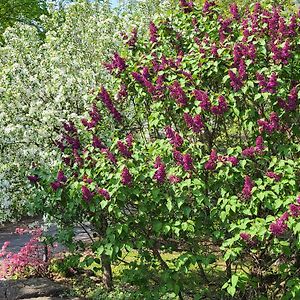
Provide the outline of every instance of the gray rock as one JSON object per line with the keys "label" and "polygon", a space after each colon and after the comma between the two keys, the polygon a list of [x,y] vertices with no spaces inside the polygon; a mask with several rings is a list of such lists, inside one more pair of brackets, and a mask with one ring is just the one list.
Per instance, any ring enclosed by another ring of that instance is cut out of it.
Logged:
{"label": "gray rock", "polygon": [[33,278],[25,280],[16,280],[0,281],[0,300],[8,300],[27,299],[31,299],[31,298],[43,300],[50,299],[60,299],[66,295],[67,288],[63,286],[48,279],[44,278]]}

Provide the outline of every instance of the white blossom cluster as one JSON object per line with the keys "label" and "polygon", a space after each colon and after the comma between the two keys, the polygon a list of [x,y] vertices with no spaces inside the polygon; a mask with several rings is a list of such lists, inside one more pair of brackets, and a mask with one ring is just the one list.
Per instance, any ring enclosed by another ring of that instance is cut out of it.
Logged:
{"label": "white blossom cluster", "polygon": [[6,42],[0,50],[0,222],[10,218],[12,213],[23,213],[24,204],[30,196],[31,189],[26,176],[30,174],[33,163],[46,167],[55,164],[57,155],[53,142],[57,137],[62,121],[79,118],[89,106],[93,98],[92,91],[97,89],[101,84],[109,85],[110,77],[103,64],[122,43],[120,31],[130,32],[133,27],[137,27],[143,35],[146,31],[149,23],[149,19],[157,13],[166,11],[172,3],[168,1],[122,1],[117,9],[111,9],[108,1],[101,4],[97,2],[79,1],[74,4],[66,6],[63,18],[61,12],[54,9],[50,13],[49,17],[42,16],[42,24],[46,31],[45,41],[41,39],[35,28],[29,26],[16,24],[13,28],[8,28],[4,35]]}

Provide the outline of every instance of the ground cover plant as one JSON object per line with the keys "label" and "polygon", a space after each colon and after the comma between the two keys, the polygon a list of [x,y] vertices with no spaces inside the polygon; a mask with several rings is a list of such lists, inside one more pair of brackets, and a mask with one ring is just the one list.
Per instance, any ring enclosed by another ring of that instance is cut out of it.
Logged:
{"label": "ground cover plant", "polygon": [[[159,298],[172,292],[180,299],[190,296],[201,298],[209,297],[211,289],[218,292],[218,298],[255,299],[294,299],[299,297],[300,287],[299,282],[300,150],[299,110],[300,70],[300,13],[288,13],[277,7],[256,3],[242,16],[234,3],[225,18],[213,1],[206,1],[202,6],[182,0],[169,16],[150,21],[148,38],[138,36],[135,29],[124,35],[124,48],[104,64],[114,78],[114,85],[109,88],[101,86],[95,91],[94,104],[79,123],[71,121],[63,123],[61,138],[55,142],[61,151],[61,165],[50,170],[32,169],[29,179],[37,189],[37,196],[33,206],[38,211],[48,214],[65,228],[77,222],[89,221],[97,236],[91,236],[93,254],[86,264],[100,263],[104,286],[109,290],[113,289],[112,263],[123,258],[125,251],[136,251],[139,258],[130,262],[122,275],[129,283],[151,291],[154,286],[159,290]],[[197,280],[197,292],[190,288],[188,277]],[[166,253],[177,253],[170,259],[163,257]],[[212,268],[218,261],[220,268]]]}

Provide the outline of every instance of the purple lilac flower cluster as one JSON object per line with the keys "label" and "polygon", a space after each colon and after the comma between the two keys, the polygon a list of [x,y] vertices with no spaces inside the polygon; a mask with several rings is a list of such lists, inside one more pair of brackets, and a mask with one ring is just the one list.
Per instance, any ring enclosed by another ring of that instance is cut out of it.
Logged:
{"label": "purple lilac flower cluster", "polygon": [[129,171],[127,167],[124,167],[121,174],[121,183],[126,186],[131,186],[132,184],[132,176]]}
{"label": "purple lilac flower cluster", "polygon": [[62,187],[66,182],[67,181],[67,177],[65,176],[63,171],[61,170],[59,170],[57,176],[56,180],[50,184],[52,189],[55,191]]}
{"label": "purple lilac flower cluster", "polygon": [[282,176],[279,174],[274,173],[276,172],[271,171],[267,171],[266,174],[266,176],[270,178],[275,180],[276,182],[280,181]]}
{"label": "purple lilac flower cluster", "polygon": [[127,45],[131,48],[132,48],[136,45],[137,41],[137,29],[136,27],[132,29],[130,38],[126,41],[126,45]]}
{"label": "purple lilac flower cluster", "polygon": [[155,161],[154,166],[156,170],[154,174],[153,179],[154,179],[160,184],[164,183],[166,176],[165,164],[162,161],[160,157],[161,156],[158,156]]}
{"label": "purple lilac flower cluster", "polygon": [[158,39],[158,30],[155,24],[153,24],[155,23],[151,21],[149,25],[150,41],[152,43],[156,43]]}
{"label": "purple lilac flower cluster", "polygon": [[280,130],[279,119],[279,118],[276,112],[271,112],[270,115],[269,120],[265,121],[267,120],[261,119],[257,121],[257,122],[260,127],[260,132],[266,132],[270,134],[276,131]]}
{"label": "purple lilac flower cluster", "polygon": [[110,96],[104,87],[102,87],[98,95],[97,94],[97,99],[101,99],[101,100],[108,110],[109,110],[113,117],[117,122],[121,122],[122,121],[122,117],[118,110],[115,107],[110,97]]}
{"label": "purple lilac flower cluster", "polygon": [[193,130],[193,132],[197,133],[201,132],[204,127],[204,124],[201,115],[198,114],[194,117],[193,117],[189,114],[188,113],[184,113],[184,120],[188,128],[189,128]]}
{"label": "purple lilac flower cluster", "polygon": [[232,19],[230,18],[223,19],[220,15],[218,18],[218,19],[220,26],[219,33],[219,37],[220,43],[223,43],[225,40],[227,36],[231,31],[232,33],[232,28],[230,26],[232,22]]}
{"label": "purple lilac flower cluster", "polygon": [[220,95],[222,96],[219,96],[218,101],[218,105],[215,105],[211,107],[211,112],[216,115],[222,115],[228,110],[228,106],[224,96]]}
{"label": "purple lilac flower cluster", "polygon": [[87,203],[90,203],[95,194],[95,193],[92,192],[87,186],[83,185],[81,188],[82,196],[83,200]]}
{"label": "purple lilac flower cluster", "polygon": [[36,175],[31,175],[27,176],[28,179],[31,183],[35,184],[39,181],[39,177]]}
{"label": "purple lilac flower cluster", "polygon": [[111,198],[109,193],[106,189],[102,188],[98,188],[97,191],[98,194],[103,197],[107,200],[111,200],[109,199]]}
{"label": "purple lilac flower cluster", "polygon": [[211,171],[215,170],[218,161],[219,162],[225,163],[227,162],[231,163],[232,166],[237,166],[239,162],[238,158],[234,156],[229,156],[217,155],[217,153],[216,149],[212,149],[209,158],[209,160],[205,163],[204,168],[207,170]]}
{"label": "purple lilac flower cluster", "polygon": [[254,186],[254,184],[250,177],[251,176],[246,175],[244,181],[244,185],[242,190],[242,194],[244,199],[250,199],[252,195],[252,189]]}
{"label": "purple lilac flower cluster", "polygon": [[286,101],[282,100],[284,99],[279,99],[278,101],[278,105],[282,108],[287,112],[296,110],[298,102],[298,93],[297,88],[295,85],[291,90],[288,96],[288,100]]}
{"label": "purple lilac flower cluster", "polygon": [[290,58],[291,54],[291,48],[289,40],[286,40],[283,46],[281,47],[277,46],[273,41],[270,42],[269,47],[272,53],[272,59],[278,64],[282,62],[284,65],[288,64],[288,59]]}
{"label": "purple lilac flower cluster", "polygon": [[182,137],[175,131],[170,127],[172,126],[166,126],[165,128],[165,132],[166,136],[169,140],[172,145],[176,148],[180,148],[184,142]]}
{"label": "purple lilac flower cluster", "polygon": [[127,145],[121,141],[118,141],[117,144],[119,152],[125,157],[127,158],[131,158],[132,157],[132,153],[129,149]]}
{"label": "purple lilac flower cluster", "polygon": [[298,196],[297,201],[296,199],[297,204],[292,203],[289,207],[289,211],[284,212],[283,215],[276,220],[270,225],[269,229],[272,234],[276,236],[280,236],[284,234],[288,228],[287,226],[287,222],[290,217],[296,218],[300,216],[300,196]]}
{"label": "purple lilac flower cluster", "polygon": [[124,59],[116,52],[115,52],[113,56],[112,62],[110,63],[105,63],[104,65],[111,73],[113,70],[117,70],[117,74],[119,74],[123,72],[126,68],[127,67]]}
{"label": "purple lilac flower cluster", "polygon": [[179,106],[186,106],[187,104],[187,97],[185,93],[180,85],[178,81],[175,81],[170,87],[169,85],[169,89],[171,97],[176,101]]}
{"label": "purple lilac flower cluster", "polygon": [[175,149],[173,151],[173,157],[177,164],[182,166],[185,171],[192,171],[194,168],[193,164],[193,160],[190,154],[186,153],[187,154],[183,154],[179,151]]}
{"label": "purple lilac flower cluster", "polygon": [[181,178],[176,175],[170,175],[168,178],[168,179],[171,184],[175,184],[180,182],[181,180]]}
{"label": "purple lilac flower cluster", "polygon": [[200,101],[200,102],[199,106],[205,111],[210,111],[211,107],[211,103],[210,101],[207,93],[201,90],[194,90],[194,92],[193,92],[196,99],[196,100]]}
{"label": "purple lilac flower cluster", "polygon": [[113,153],[107,148],[103,148],[105,149],[101,149],[101,152],[106,155],[107,159],[114,165],[117,165],[117,160]]}
{"label": "purple lilac flower cluster", "polygon": [[185,0],[179,0],[179,4],[181,8],[182,7],[184,12],[187,13],[191,12],[193,9],[193,1],[189,1],[189,2]]}
{"label": "purple lilac flower cluster", "polygon": [[125,84],[121,84],[120,88],[117,95],[117,100],[120,101],[124,99],[128,96],[128,93],[127,88]]}
{"label": "purple lilac flower cluster", "polygon": [[256,74],[256,78],[258,81],[259,86],[261,87],[261,91],[264,92],[268,92],[272,94],[276,93],[276,89],[278,85],[277,77],[276,73],[272,73],[267,82],[266,78],[261,73],[257,72]]}
{"label": "purple lilac flower cluster", "polygon": [[242,151],[242,155],[246,157],[253,157],[257,154],[262,154],[264,149],[265,149],[264,142],[262,136],[258,136],[256,139],[256,146],[252,146],[248,148],[246,148]]}
{"label": "purple lilac flower cluster", "polygon": [[91,129],[97,126],[97,125],[101,119],[101,117],[97,107],[95,103],[94,103],[91,110],[89,112],[90,118],[91,116],[91,121],[89,121],[86,119],[85,118],[81,119],[82,124],[86,127],[88,128],[86,129]]}
{"label": "purple lilac flower cluster", "polygon": [[99,138],[95,135],[93,135],[92,144],[93,147],[96,148],[100,149],[100,150],[104,148],[105,148],[105,146],[100,139],[101,138]]}
{"label": "purple lilac flower cluster", "polygon": [[210,14],[212,10],[212,8],[217,4],[214,1],[206,0],[203,5],[202,12],[205,14]]}
{"label": "purple lilac flower cluster", "polygon": [[256,244],[254,240],[253,239],[250,234],[243,232],[241,234],[240,232],[240,237],[244,242],[250,246],[254,246]]}

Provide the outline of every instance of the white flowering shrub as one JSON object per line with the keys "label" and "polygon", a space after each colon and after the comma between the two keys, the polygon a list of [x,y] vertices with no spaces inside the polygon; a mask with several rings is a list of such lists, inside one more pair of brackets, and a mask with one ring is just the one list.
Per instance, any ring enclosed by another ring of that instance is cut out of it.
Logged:
{"label": "white flowering shrub", "polygon": [[58,133],[58,129],[62,121],[78,118],[91,102],[93,91],[98,88],[100,84],[110,85],[110,76],[103,64],[123,42],[120,32],[129,32],[134,28],[138,29],[140,35],[147,31],[142,28],[148,28],[149,18],[153,17],[156,12],[164,12],[172,6],[171,1],[151,1],[151,5],[145,1],[136,1],[122,2],[118,8],[112,9],[107,1],[103,3],[95,2],[79,1],[66,7],[64,12],[53,9],[48,17],[42,16],[42,25],[47,31],[45,41],[41,40],[39,35],[35,28],[29,26],[17,24],[12,28],[7,29],[4,35],[6,45],[0,48],[0,210],[0,222],[17,217],[25,212],[25,204],[30,196],[31,187],[26,178],[35,164],[46,166],[56,164],[56,154],[53,145]]}

